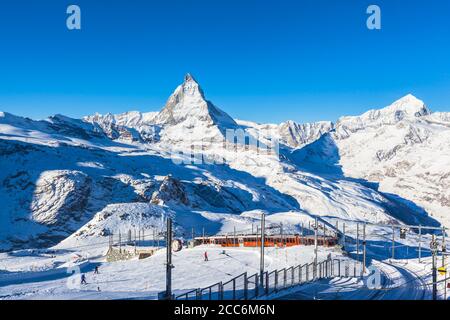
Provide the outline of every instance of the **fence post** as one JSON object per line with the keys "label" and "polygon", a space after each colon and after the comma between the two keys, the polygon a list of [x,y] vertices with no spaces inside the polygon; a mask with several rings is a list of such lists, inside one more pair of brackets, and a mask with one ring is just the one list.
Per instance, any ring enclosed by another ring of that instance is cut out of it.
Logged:
{"label": "fence post", "polygon": [[329,272],[329,276],[332,277],[333,275],[332,264],[332,260],[329,260],[328,263]]}
{"label": "fence post", "polygon": [[278,270],[276,270],[275,273],[275,292],[278,292]]}
{"label": "fence post", "polygon": [[329,265],[330,277],[334,277],[333,261],[331,260],[329,260]]}
{"label": "fence post", "polygon": [[339,272],[338,270],[339,277],[341,277],[341,262],[342,261],[338,260],[338,268]]}
{"label": "fence post", "polygon": [[231,281],[233,281],[233,299],[231,300],[236,300],[236,278],[235,278]]}
{"label": "fence post", "polygon": [[310,281],[309,280],[309,266],[307,263],[306,268],[306,282]]}
{"label": "fence post", "polygon": [[326,263],[326,277],[329,278],[330,276],[329,264],[329,260],[327,258]]}
{"label": "fence post", "polygon": [[265,293],[267,296],[269,293],[269,274],[270,273],[266,272],[266,276],[265,278],[266,280]]}
{"label": "fence post", "polygon": [[318,274],[318,270],[317,269],[318,265],[316,264],[314,264],[313,268],[314,266],[314,275],[313,279],[315,279],[316,278]]}
{"label": "fence post", "polygon": [[219,284],[219,300],[223,300],[224,296],[223,289],[223,284],[221,281]]}
{"label": "fence post", "polygon": [[248,282],[247,273],[245,273],[244,276],[244,299],[247,300],[248,300]]}
{"label": "fence post", "polygon": [[255,293],[256,297],[259,297],[259,288],[260,290],[259,285],[260,287],[259,281],[259,277],[260,276],[256,275],[255,280]]}
{"label": "fence post", "polygon": [[302,281],[302,265],[299,265],[299,285]]}

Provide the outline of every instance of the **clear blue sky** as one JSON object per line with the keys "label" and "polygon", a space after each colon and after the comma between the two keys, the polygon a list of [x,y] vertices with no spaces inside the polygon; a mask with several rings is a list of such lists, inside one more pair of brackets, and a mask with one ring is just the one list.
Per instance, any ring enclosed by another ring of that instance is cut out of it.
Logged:
{"label": "clear blue sky", "polygon": [[[359,114],[370,108],[383,106],[410,92],[424,100],[433,110],[450,111],[450,0],[417,1],[411,0],[307,0],[158,0],[1,0],[0,5],[0,110],[39,119],[57,113],[78,117],[96,112],[123,112],[128,110],[157,111],[187,72],[192,73],[202,85],[208,99],[234,117],[263,122],[334,120],[343,115]],[[382,31],[369,31],[366,27],[366,8],[371,4],[378,4],[382,10]],[[66,7],[77,3],[82,9],[82,31],[66,30]]]}

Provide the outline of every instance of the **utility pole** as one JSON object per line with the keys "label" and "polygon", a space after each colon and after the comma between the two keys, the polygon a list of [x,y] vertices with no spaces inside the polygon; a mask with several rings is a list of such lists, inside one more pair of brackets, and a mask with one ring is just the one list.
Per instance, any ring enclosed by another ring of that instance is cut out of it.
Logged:
{"label": "utility pole", "polygon": [[255,246],[257,249],[258,245],[258,242],[260,230],[259,231],[260,227],[258,225],[257,227],[256,234],[256,239]]}
{"label": "utility pole", "polygon": [[363,226],[363,275],[365,274],[366,268],[366,223],[364,223]]}
{"label": "utility pole", "polygon": [[437,300],[437,277],[436,262],[436,258],[437,244],[435,240],[435,235],[432,235],[432,239],[431,246],[430,245],[432,252],[432,280],[433,284],[432,289],[432,298],[433,300]]}
{"label": "utility pole", "polygon": [[157,245],[159,249],[160,246],[160,239],[158,230],[156,230]]}
{"label": "utility pole", "polygon": [[393,224],[392,226],[392,260],[396,259],[395,258],[395,228]]}
{"label": "utility pole", "polygon": [[203,226],[202,231],[202,243],[204,246],[205,240],[205,229]]}
{"label": "utility pole", "polygon": [[264,257],[265,251],[264,253],[265,245],[265,215],[266,214],[262,213],[261,224],[261,246],[260,251],[261,249],[260,256],[260,282],[262,286],[264,283]]}
{"label": "utility pole", "polygon": [[343,245],[345,251],[346,237],[346,226],[344,222],[343,225]]}
{"label": "utility pole", "polygon": [[340,236],[339,235],[339,223],[337,219],[335,227],[336,231],[336,237]]}
{"label": "utility pole", "polygon": [[316,216],[315,220],[314,231],[314,269],[315,270],[314,275],[314,279],[316,278],[317,272],[316,267],[317,269],[318,256],[317,258],[318,252],[318,220]]}
{"label": "utility pole", "polygon": [[356,240],[357,254],[357,258],[359,261],[359,223],[357,223],[357,236]]}
{"label": "utility pole", "polygon": [[119,251],[121,254],[121,233],[119,230]]}
{"label": "utility pole", "polygon": [[112,232],[109,236],[109,249],[111,249],[113,245],[113,236]]}
{"label": "utility pole", "polygon": [[421,259],[422,239],[422,228],[420,224],[419,226],[419,253],[418,251],[419,257],[419,263],[421,263]]}
{"label": "utility pole", "polygon": [[443,233],[442,238],[442,266],[444,269],[445,265],[445,260],[446,246],[446,242],[445,227],[443,227],[442,230],[442,235]]}
{"label": "utility pole", "polygon": [[172,241],[172,220],[171,218],[167,218],[167,226],[166,247],[167,252],[166,257],[166,299],[171,301],[172,297],[172,267],[173,269],[172,262],[172,247],[171,249]]}

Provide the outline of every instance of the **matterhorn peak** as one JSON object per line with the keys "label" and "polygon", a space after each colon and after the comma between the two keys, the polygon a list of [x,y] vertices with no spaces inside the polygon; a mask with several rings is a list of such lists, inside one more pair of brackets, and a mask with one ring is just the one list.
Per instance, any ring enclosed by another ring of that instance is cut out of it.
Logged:
{"label": "matterhorn peak", "polygon": [[196,126],[199,124],[213,125],[232,126],[236,126],[235,121],[228,115],[216,107],[210,102],[206,100],[205,96],[199,84],[189,72],[184,78],[184,82],[179,86],[177,88],[168,100],[165,107],[158,114],[155,118],[155,123],[165,125],[176,125],[184,122],[187,126]]}
{"label": "matterhorn peak", "polygon": [[187,73],[184,78],[185,79],[185,83],[191,81],[197,82],[194,78],[190,73]]}
{"label": "matterhorn peak", "polygon": [[195,97],[198,99],[204,100],[205,99],[204,94],[200,86],[193,76],[189,73],[185,75],[183,84],[177,88],[177,89],[174,94],[177,95],[183,94],[191,97]]}

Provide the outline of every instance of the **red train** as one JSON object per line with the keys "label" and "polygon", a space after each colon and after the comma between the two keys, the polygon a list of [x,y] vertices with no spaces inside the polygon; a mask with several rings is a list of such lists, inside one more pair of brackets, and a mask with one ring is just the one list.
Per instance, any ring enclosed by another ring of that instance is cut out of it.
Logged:
{"label": "red train", "polygon": [[[261,235],[238,235],[236,236],[222,236],[200,237],[195,238],[195,245],[207,244],[225,247],[261,247]],[[265,247],[287,247],[305,245],[305,246],[314,245],[314,236],[286,235],[265,235]],[[318,246],[332,247],[337,245],[338,241],[337,237],[325,236],[318,236]]]}

